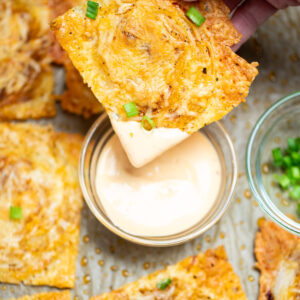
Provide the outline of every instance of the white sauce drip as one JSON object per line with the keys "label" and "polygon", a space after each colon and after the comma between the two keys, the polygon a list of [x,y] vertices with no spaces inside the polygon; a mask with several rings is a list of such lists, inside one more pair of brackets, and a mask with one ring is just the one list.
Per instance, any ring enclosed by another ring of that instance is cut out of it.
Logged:
{"label": "white sauce drip", "polygon": [[145,236],[163,236],[178,233],[191,227],[203,219],[215,204],[221,184],[221,165],[216,150],[206,136],[197,132],[184,141],[141,168],[136,168],[131,165],[116,134],[108,141],[101,153],[98,161],[96,175],[96,190],[107,215],[116,226],[131,234]]}

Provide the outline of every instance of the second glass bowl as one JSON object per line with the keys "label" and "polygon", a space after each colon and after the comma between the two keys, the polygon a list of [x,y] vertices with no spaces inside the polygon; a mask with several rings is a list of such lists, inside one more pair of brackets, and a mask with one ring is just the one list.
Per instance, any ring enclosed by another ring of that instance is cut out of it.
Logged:
{"label": "second glass bowl", "polygon": [[[273,161],[272,154],[272,149],[279,147],[287,147],[287,138],[300,137],[300,90],[281,99],[271,106],[259,119],[253,129],[248,142],[246,153],[246,166],[247,174],[250,186],[253,193],[258,202],[261,207],[271,219],[284,228],[295,234],[300,235],[300,216],[297,212],[296,201],[286,199],[288,196],[287,192],[282,192],[273,179],[273,174],[278,170],[273,170],[271,166]],[[264,166],[270,170],[264,172]]]}

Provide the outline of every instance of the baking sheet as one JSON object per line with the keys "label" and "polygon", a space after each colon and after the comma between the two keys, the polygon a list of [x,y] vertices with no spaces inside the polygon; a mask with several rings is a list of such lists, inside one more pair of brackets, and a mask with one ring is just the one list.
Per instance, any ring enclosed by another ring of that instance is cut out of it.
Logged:
{"label": "baking sheet", "polygon": [[[293,7],[275,14],[268,22],[264,24],[240,51],[240,55],[250,61],[258,60],[260,64],[259,69],[260,73],[252,87],[246,103],[241,105],[226,117],[223,122],[233,138],[239,161],[239,177],[231,206],[219,222],[207,232],[194,240],[183,245],[169,248],[152,248],[135,245],[125,241],[106,230],[93,216],[85,205],[82,212],[81,236],[77,261],[76,287],[72,290],[72,294],[75,299],[87,299],[91,296],[100,294],[137,279],[141,276],[162,268],[167,264],[172,264],[187,256],[221,245],[225,246],[230,260],[236,272],[241,278],[243,287],[249,299],[257,299],[259,274],[254,268],[254,260],[253,249],[254,237],[257,230],[257,221],[263,214],[250,192],[245,173],[245,148],[251,129],[264,110],[281,97],[300,89],[300,7]],[[61,130],[85,133],[93,120],[87,120],[59,111],[55,119],[38,121],[41,123],[53,123],[55,127]],[[5,299],[46,291],[52,291],[56,288],[40,287],[33,287],[21,285],[0,284],[0,298]],[[56,91],[63,90],[62,71],[58,70]]]}

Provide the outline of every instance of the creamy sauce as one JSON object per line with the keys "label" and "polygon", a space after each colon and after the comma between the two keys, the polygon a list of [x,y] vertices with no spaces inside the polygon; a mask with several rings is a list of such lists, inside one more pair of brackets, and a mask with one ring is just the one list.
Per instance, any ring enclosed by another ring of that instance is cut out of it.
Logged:
{"label": "creamy sauce", "polygon": [[118,136],[123,147],[131,163],[134,167],[139,167],[143,166],[169,149],[188,137],[188,134],[176,128],[155,128],[151,131],[144,130],[141,125],[141,122],[131,121],[124,122],[116,120],[114,117],[110,116],[111,123],[115,132]]}
{"label": "creamy sauce", "polygon": [[116,135],[111,138],[104,147],[98,160],[96,176],[96,188],[99,198],[107,215],[115,225],[127,232],[135,235],[150,236],[160,236],[178,233],[191,227],[203,219],[214,205],[221,185],[221,165],[216,150],[206,136],[197,132],[184,141],[141,168],[136,168],[131,165]]}

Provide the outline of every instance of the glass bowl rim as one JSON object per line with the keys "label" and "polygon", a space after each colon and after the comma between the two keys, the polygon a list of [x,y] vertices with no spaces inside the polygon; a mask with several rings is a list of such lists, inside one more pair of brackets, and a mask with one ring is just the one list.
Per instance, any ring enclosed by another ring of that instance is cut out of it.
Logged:
{"label": "glass bowl rim", "polygon": [[[249,184],[253,194],[262,210],[274,221],[281,226],[290,232],[300,236],[300,230],[296,228],[298,223],[294,221],[290,218],[283,214],[273,203],[271,199],[267,199],[260,194],[254,182],[254,177],[251,173],[255,171],[251,167],[252,158],[251,160],[251,153],[253,149],[253,145],[257,137],[259,131],[263,125],[266,119],[275,111],[279,108],[283,106],[290,101],[300,96],[300,90],[295,92],[281,98],[272,105],[261,115],[251,131],[248,141],[246,149],[246,158],[245,162],[246,166],[246,172]],[[267,204],[271,205],[272,210],[270,209]]]}
{"label": "glass bowl rim", "polygon": [[106,113],[102,113],[94,122],[86,134],[81,151],[78,169],[79,175],[79,180],[82,193],[86,203],[94,216],[104,227],[118,236],[136,244],[154,247],[164,247],[180,245],[195,238],[209,229],[219,221],[229,206],[232,200],[234,191],[236,186],[238,170],[238,165],[236,153],[232,139],[225,127],[218,121],[214,122],[220,130],[223,135],[228,146],[231,158],[233,172],[232,173],[232,181],[228,189],[228,197],[223,200],[224,204],[214,219],[204,227],[197,228],[193,231],[181,237],[177,237],[164,240],[162,236],[161,239],[148,238],[146,237],[132,235],[121,230],[110,221],[108,221],[101,215],[93,204],[88,192],[88,189],[85,182],[85,174],[84,170],[85,162],[85,157],[91,140],[93,135],[103,120],[108,117]]}

